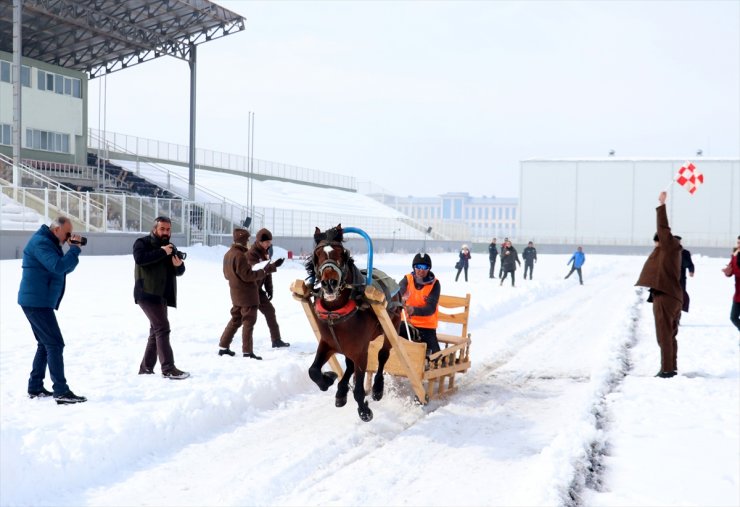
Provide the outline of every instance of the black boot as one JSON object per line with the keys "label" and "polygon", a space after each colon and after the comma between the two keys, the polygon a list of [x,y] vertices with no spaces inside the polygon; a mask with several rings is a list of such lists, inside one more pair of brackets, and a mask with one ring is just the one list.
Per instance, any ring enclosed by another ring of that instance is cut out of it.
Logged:
{"label": "black boot", "polygon": [[273,348],[290,347],[290,343],[289,342],[285,342],[280,339],[271,343]]}
{"label": "black boot", "polygon": [[227,348],[225,349],[221,349],[218,351],[218,355],[221,356],[226,355],[231,356],[235,356],[235,352],[230,350],[231,349]]}
{"label": "black boot", "polygon": [[249,352],[251,353],[243,353],[243,357],[248,358],[250,358],[258,360],[262,360],[262,357],[258,356],[253,353]]}

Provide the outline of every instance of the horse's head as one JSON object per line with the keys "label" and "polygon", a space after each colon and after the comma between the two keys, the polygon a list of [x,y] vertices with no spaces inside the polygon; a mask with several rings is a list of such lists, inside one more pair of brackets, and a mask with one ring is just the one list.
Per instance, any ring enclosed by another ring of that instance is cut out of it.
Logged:
{"label": "horse's head", "polygon": [[328,230],[323,234],[317,226],[314,237],[316,242],[312,260],[313,270],[317,277],[320,284],[321,298],[327,301],[334,301],[345,287],[347,283],[351,283],[351,258],[349,253],[343,246],[341,242],[342,235],[341,230],[341,224],[335,228]]}

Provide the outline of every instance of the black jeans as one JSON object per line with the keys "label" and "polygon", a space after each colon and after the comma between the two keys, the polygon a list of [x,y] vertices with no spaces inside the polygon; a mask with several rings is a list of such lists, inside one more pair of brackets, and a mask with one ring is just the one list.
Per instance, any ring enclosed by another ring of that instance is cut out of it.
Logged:
{"label": "black jeans", "polygon": [[495,278],[495,268],[496,260],[495,258],[491,260],[490,261],[490,267],[489,274],[489,278]]}
{"label": "black jeans", "polygon": [[53,392],[55,396],[63,395],[70,390],[66,381],[64,373],[63,350],[65,345],[53,308],[21,307],[31,325],[37,343],[37,347],[28,384],[28,393],[41,391],[47,365],[53,384]]}
{"label": "black jeans", "polygon": [[527,274],[529,271],[529,276],[530,280],[532,279],[533,267],[533,262],[527,262],[525,261],[524,273],[523,278],[525,279],[527,278]]}
{"label": "black jeans", "polygon": [[579,268],[572,267],[570,271],[565,277],[565,279],[569,278],[574,271],[577,271],[579,279],[579,281],[581,285],[583,284],[582,273],[580,266]]}
{"label": "black jeans", "polygon": [[740,302],[733,302],[731,310],[730,319],[732,322],[738,329],[740,332]]}
{"label": "black jeans", "polygon": [[148,371],[152,371],[158,358],[160,363],[162,373],[167,373],[175,369],[174,356],[170,343],[170,325],[168,319],[168,308],[166,303],[157,303],[139,300],[138,304],[144,312],[149,320],[150,324],[149,336],[142,361],[140,365],[140,372]]}
{"label": "black jeans", "polygon": [[[417,327],[416,330],[418,331],[420,340],[426,344],[427,348],[427,355],[441,351],[437,336],[436,329],[430,328],[421,328]],[[399,335],[404,338],[409,339],[406,332],[406,324],[401,323]]]}

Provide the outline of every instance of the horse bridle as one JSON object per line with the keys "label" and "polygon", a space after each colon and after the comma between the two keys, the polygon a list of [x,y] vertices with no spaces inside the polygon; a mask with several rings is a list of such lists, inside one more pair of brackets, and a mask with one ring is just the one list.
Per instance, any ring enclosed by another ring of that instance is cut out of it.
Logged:
{"label": "horse bridle", "polygon": [[[320,264],[316,270],[319,277],[319,283],[320,285],[323,278],[323,274],[326,269],[330,269],[337,273],[339,279],[336,291],[338,294],[346,286],[345,279],[345,272],[339,264],[338,262],[328,257],[325,261]],[[314,255],[315,259],[317,250],[328,248],[332,250],[337,245],[326,244],[326,245],[318,245],[314,251]]]}

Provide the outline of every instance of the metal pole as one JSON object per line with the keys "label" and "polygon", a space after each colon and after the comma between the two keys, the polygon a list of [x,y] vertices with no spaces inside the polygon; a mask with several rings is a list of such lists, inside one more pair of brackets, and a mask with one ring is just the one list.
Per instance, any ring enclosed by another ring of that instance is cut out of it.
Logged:
{"label": "metal pole", "polygon": [[22,127],[21,94],[21,75],[22,35],[22,0],[14,0],[13,5],[13,62],[12,71],[13,93],[13,130],[12,134],[13,154],[13,185],[18,188],[21,184],[20,172],[21,152],[21,131]]}
{"label": "metal pole", "polygon": [[189,200],[195,201],[195,156],[196,134],[196,79],[197,75],[196,68],[197,53],[195,44],[190,44],[190,51],[189,65],[190,69],[190,111],[189,166]]}

